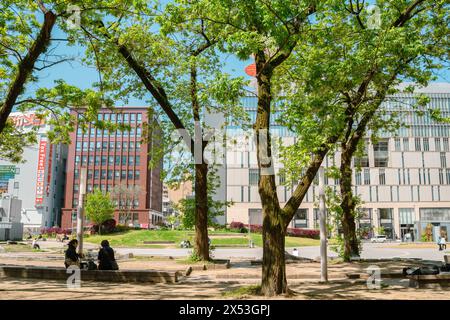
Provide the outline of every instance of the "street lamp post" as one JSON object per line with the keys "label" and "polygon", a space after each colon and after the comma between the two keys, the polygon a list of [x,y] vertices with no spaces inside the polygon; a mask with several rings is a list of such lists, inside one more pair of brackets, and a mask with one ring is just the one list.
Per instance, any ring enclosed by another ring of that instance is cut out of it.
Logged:
{"label": "street lamp post", "polygon": [[87,170],[87,168],[83,167],[82,167],[80,171],[80,180],[79,197],[77,211],[77,238],[79,247],[79,255],[81,256],[83,253],[83,237],[84,225],[83,227],[84,221],[84,202],[86,190]]}
{"label": "street lamp post", "polygon": [[321,166],[319,169],[319,214],[320,236],[320,243],[321,265],[321,282],[328,282],[327,263],[327,241],[326,218],[325,198],[324,181],[324,168]]}

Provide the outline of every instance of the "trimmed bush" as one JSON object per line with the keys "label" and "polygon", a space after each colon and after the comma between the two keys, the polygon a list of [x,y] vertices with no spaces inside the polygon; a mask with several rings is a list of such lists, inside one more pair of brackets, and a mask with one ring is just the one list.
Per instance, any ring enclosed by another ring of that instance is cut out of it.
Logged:
{"label": "trimmed bush", "polygon": [[232,229],[240,230],[241,229],[245,226],[244,225],[242,222],[237,222],[233,221],[233,223],[232,221],[229,228]]}
{"label": "trimmed bush", "polygon": [[73,232],[69,229],[65,229],[58,227],[44,227],[46,228],[41,228],[41,230],[40,230],[42,235],[46,235],[52,237],[56,236],[58,234],[64,234],[69,235]]}

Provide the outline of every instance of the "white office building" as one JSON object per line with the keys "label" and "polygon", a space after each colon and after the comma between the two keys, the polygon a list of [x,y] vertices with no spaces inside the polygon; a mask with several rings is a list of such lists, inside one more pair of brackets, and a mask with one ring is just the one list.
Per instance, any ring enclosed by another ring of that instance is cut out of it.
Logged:
{"label": "white office building", "polygon": [[67,155],[67,146],[60,144],[52,145],[47,137],[47,133],[50,129],[50,125],[43,120],[38,119],[33,112],[22,113],[18,112],[13,112],[10,116],[17,126],[21,127],[26,130],[32,127],[39,127],[37,143],[35,145],[25,148],[23,156],[25,163],[14,164],[0,159],[0,194],[11,196],[22,201],[21,218],[21,222],[23,223],[24,231],[38,232],[43,227],[52,227],[60,224],[61,209],[63,201],[64,193],[65,170]]}
{"label": "white office building", "polygon": [[[403,125],[396,134],[384,134],[377,144],[373,146],[367,138],[367,157],[355,160],[360,162],[361,172],[354,171],[353,182],[354,192],[362,197],[364,214],[358,227],[367,229],[368,237],[378,231],[382,226],[389,238],[402,238],[407,233],[414,232],[414,240],[420,240],[427,226],[432,226],[434,239],[450,230],[450,150],[449,146],[450,124],[435,123],[428,115],[420,116],[410,107],[418,93],[425,93],[430,99],[430,107],[440,109],[443,116],[450,117],[450,83],[433,83],[429,87],[417,90],[415,94],[405,93],[396,94],[394,99],[387,99],[383,106],[389,112],[399,112]],[[236,221],[246,223],[257,224],[262,224],[262,216],[260,200],[258,192],[258,172],[255,146],[249,143],[227,150],[226,179],[227,183],[226,194],[227,200],[233,201],[233,205],[226,210],[227,224]],[[316,207],[318,187],[312,184],[302,204],[291,223],[291,227],[313,229],[319,227]],[[295,135],[283,127],[274,125],[272,133],[282,138],[283,143],[292,144],[295,140]],[[277,173],[278,194],[282,207],[291,195],[293,189],[281,185],[280,177]],[[254,121],[256,114],[256,97],[245,97],[243,103]],[[340,156],[338,151],[334,156],[328,156],[322,165],[326,167],[340,164]],[[229,127],[226,134],[238,136],[243,133],[239,127]],[[326,183],[339,193],[339,182],[327,177]]]}

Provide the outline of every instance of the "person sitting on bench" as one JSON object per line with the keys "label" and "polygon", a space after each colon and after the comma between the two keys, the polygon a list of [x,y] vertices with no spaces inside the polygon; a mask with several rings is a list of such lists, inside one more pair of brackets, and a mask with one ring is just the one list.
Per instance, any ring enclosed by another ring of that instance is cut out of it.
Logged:
{"label": "person sitting on bench", "polygon": [[72,265],[76,265],[76,266],[80,267],[81,263],[80,262],[80,257],[78,253],[77,254],[76,249],[78,245],[78,242],[75,238],[68,243],[68,248],[65,252],[65,267],[67,268]]}
{"label": "person sitting on bench", "polygon": [[101,270],[119,270],[118,265],[115,259],[114,252],[114,251],[110,246],[108,241],[104,239],[101,243],[101,249],[99,250],[98,257],[99,264],[98,265],[98,269]]}

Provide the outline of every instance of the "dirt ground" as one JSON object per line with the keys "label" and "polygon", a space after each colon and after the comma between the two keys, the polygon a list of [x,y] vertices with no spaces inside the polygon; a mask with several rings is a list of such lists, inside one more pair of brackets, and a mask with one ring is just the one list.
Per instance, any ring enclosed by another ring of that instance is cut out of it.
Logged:
{"label": "dirt ground", "polygon": [[[144,284],[122,283],[106,283],[82,281],[81,288],[67,288],[65,281],[53,281],[34,279],[20,279],[4,278],[0,279],[0,299],[132,299],[259,299],[263,297],[238,294],[230,295],[229,293],[239,288],[260,283],[261,265],[251,265],[249,260],[232,261],[230,269],[218,269],[198,270],[200,265],[197,265],[189,276],[180,278],[179,282],[175,284]],[[288,296],[281,296],[276,299],[438,299],[450,299],[450,291],[434,289],[416,289],[408,287],[408,281],[397,279],[383,279],[381,289],[369,289],[365,280],[349,280],[346,273],[366,273],[368,267],[379,267],[382,273],[400,272],[404,266],[419,265],[419,261],[410,261],[387,261],[329,264],[329,277],[330,283],[326,284],[319,283],[320,275],[320,263],[312,262],[293,263],[287,264],[287,272],[288,284],[293,293]],[[168,270],[185,272],[188,267],[194,265],[172,259],[163,259],[135,258],[118,261],[121,269]],[[62,266],[62,260],[56,255],[46,255],[42,253],[35,253],[31,255],[12,257],[4,254],[0,255],[0,264],[43,266]]]}

